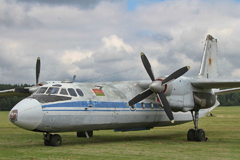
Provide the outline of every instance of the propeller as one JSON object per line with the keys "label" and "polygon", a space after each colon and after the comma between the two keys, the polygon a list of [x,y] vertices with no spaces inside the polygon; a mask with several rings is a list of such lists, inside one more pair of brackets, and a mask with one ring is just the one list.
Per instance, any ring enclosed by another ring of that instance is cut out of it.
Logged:
{"label": "propeller", "polygon": [[40,61],[40,57],[37,58],[36,67],[36,85],[38,85],[40,73],[40,68],[41,64]]}
{"label": "propeller", "polygon": [[163,91],[164,91],[165,87],[164,86],[169,83],[186,73],[190,68],[191,67],[187,66],[181,68],[170,75],[162,81],[156,80],[153,73],[151,66],[145,54],[142,51],[141,56],[141,58],[144,66],[152,82],[149,86],[149,88],[144,91],[136,96],[128,102],[127,106],[131,106],[141,101],[149,96],[154,93],[159,97],[161,101],[165,112],[172,123],[174,123],[174,119],[171,108]]}

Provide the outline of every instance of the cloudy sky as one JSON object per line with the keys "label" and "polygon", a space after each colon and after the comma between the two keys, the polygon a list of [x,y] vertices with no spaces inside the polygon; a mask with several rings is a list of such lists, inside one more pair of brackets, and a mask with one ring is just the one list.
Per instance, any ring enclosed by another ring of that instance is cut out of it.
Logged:
{"label": "cloudy sky", "polygon": [[66,1],[60,0],[0,0],[0,83],[4,84],[9,83],[13,84],[20,83],[35,84],[35,68],[37,56],[41,58],[41,72],[40,81],[55,80],[72,79],[73,75],[77,75],[76,81],[88,82],[105,81],[140,80],[149,79],[145,71],[140,58],[140,52],[144,52],[148,57],[156,76],[170,74],[176,70],[186,65],[190,65],[192,69],[185,75],[192,77],[198,75],[204,44],[204,40],[209,33],[218,40],[219,66],[220,77],[240,77],[240,2],[235,0],[209,0],[150,0],[146,1],[140,0],[84,0],[86,1],[70,0]]}

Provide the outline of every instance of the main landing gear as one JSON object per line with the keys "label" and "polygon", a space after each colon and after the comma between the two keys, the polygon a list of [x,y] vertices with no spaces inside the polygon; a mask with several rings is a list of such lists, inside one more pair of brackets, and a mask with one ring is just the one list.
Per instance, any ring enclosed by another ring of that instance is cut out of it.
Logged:
{"label": "main landing gear", "polygon": [[77,132],[77,137],[84,137],[89,138],[93,136],[93,131],[85,131],[87,132],[82,131],[81,132]]}
{"label": "main landing gear", "polygon": [[45,147],[46,146],[61,146],[62,142],[62,139],[60,135],[56,134],[53,135],[47,132],[45,135],[43,132],[43,138]]}
{"label": "main landing gear", "polygon": [[199,114],[199,110],[197,110],[196,112],[195,110],[195,114],[194,116],[193,111],[191,111],[192,115],[195,128],[195,131],[194,129],[190,129],[188,132],[187,137],[188,141],[197,141],[201,142],[206,140],[205,133],[203,129],[198,129],[198,122]]}

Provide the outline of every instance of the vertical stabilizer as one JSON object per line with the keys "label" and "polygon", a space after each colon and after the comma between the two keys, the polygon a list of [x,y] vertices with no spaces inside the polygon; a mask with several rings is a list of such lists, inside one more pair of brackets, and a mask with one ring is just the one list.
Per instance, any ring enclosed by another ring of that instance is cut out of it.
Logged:
{"label": "vertical stabilizer", "polygon": [[214,39],[211,35],[207,35],[207,36],[204,49],[202,61],[199,74],[199,77],[210,78],[214,78],[218,77],[218,56],[217,43],[217,39]]}

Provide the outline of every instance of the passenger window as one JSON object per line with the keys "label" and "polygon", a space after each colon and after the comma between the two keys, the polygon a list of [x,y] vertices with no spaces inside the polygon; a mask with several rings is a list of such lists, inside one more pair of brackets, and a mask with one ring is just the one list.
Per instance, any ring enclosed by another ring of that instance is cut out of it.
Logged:
{"label": "passenger window", "polygon": [[76,89],[77,92],[79,96],[83,97],[84,96],[83,92],[79,89]]}
{"label": "passenger window", "polygon": [[51,87],[47,90],[46,94],[57,94],[59,90],[59,88],[55,88]]}
{"label": "passenger window", "polygon": [[61,89],[60,94],[64,95],[68,95],[67,90],[65,89]]}
{"label": "passenger window", "polygon": [[42,93],[42,94],[46,92],[44,91],[46,91],[48,87],[42,87],[39,89],[38,90],[36,93]]}
{"label": "passenger window", "polygon": [[71,96],[75,96],[76,98],[77,95],[74,89],[73,88],[69,88],[68,91]]}

